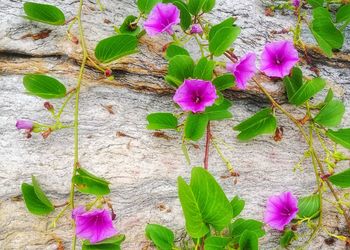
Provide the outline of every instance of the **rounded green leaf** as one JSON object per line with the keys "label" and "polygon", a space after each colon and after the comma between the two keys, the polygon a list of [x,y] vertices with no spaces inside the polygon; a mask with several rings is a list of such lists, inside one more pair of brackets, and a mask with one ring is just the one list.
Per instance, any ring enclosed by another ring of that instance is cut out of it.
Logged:
{"label": "rounded green leaf", "polygon": [[291,241],[296,237],[296,233],[295,235],[294,231],[287,229],[289,230],[286,230],[283,234],[280,239],[280,245],[285,248],[289,245],[290,245]]}
{"label": "rounded green leaf", "polygon": [[132,15],[130,15],[126,17],[122,25],[120,26],[119,31],[122,34],[128,34],[133,35],[135,36],[139,34],[141,29],[138,25],[133,23],[134,22],[137,20],[137,17]]}
{"label": "rounded green leaf", "polygon": [[46,4],[35,3],[31,2],[26,2],[23,7],[25,12],[27,16],[25,17],[31,20],[45,23],[53,25],[61,25],[65,24],[65,17],[63,13],[60,9],[55,6]]}
{"label": "rounded green leaf", "polygon": [[345,4],[347,5],[344,5],[340,8],[338,10],[336,14],[336,21],[337,23],[346,22],[350,22],[350,4]]}
{"label": "rounded green leaf", "polygon": [[60,82],[54,78],[45,75],[37,74],[29,74],[24,76],[23,81],[24,86],[28,93],[45,99],[62,98],[66,95],[66,89],[64,85]]}
{"label": "rounded green leaf", "polygon": [[122,242],[125,240],[125,235],[121,234],[119,234],[117,235],[99,242],[93,244],[88,241],[89,240],[84,240],[83,243],[82,250],[120,250]]}
{"label": "rounded green leaf", "polygon": [[315,122],[323,126],[328,127],[333,127],[337,126],[341,123],[343,116],[345,112],[345,108],[344,103],[338,100],[331,100],[324,106],[316,116],[314,119]]}
{"label": "rounded green leaf", "polygon": [[204,250],[222,250],[226,249],[226,247],[230,242],[232,239],[228,237],[208,236],[210,237],[206,238],[205,239],[204,246]]}
{"label": "rounded green leaf", "polygon": [[190,113],[186,121],[185,126],[185,138],[190,140],[197,141],[202,138],[206,130],[206,129],[208,122],[208,115],[204,113],[200,113],[196,114]]}
{"label": "rounded green leaf", "polygon": [[216,2],[216,0],[206,0],[204,3],[202,8],[203,12],[207,13],[211,11],[215,6]]}
{"label": "rounded green leaf", "polygon": [[215,62],[204,57],[202,58],[201,58],[197,64],[194,69],[193,76],[194,79],[199,79],[206,80],[210,81],[213,77],[213,73],[215,66]]}
{"label": "rounded green leaf", "polygon": [[153,8],[157,3],[161,2],[161,0],[137,0],[137,5],[140,11],[141,12],[146,14],[150,13]]}
{"label": "rounded green leaf", "polygon": [[308,218],[313,219],[318,217],[320,212],[320,199],[319,195],[310,195],[312,196],[303,197],[298,200],[298,206],[299,212],[298,210],[297,218],[301,219]]}
{"label": "rounded green leaf", "polygon": [[341,129],[337,131],[336,131],[329,129],[326,133],[327,136],[336,143],[339,144],[348,149],[350,149],[350,128],[346,128],[348,129]]}
{"label": "rounded green leaf", "polygon": [[53,211],[54,207],[53,204],[51,202],[47,197],[41,188],[40,185],[36,179],[35,176],[32,176],[32,183],[34,190],[35,193],[39,200],[43,203],[48,207],[52,209]]}
{"label": "rounded green leaf", "polygon": [[200,12],[203,6],[206,1],[207,0],[189,0],[188,2],[188,6],[189,12],[193,15],[198,15]]}
{"label": "rounded green leaf", "polygon": [[238,196],[235,196],[231,201],[230,203],[232,207],[233,214],[233,218],[234,218],[239,215],[244,208],[245,204],[245,202],[242,198],[241,200]]}
{"label": "rounded green leaf", "polygon": [[100,41],[97,45],[95,51],[95,56],[100,62],[104,63],[108,63],[112,61],[116,60],[127,55],[129,55],[137,52],[137,47],[138,41],[136,36],[128,34],[122,34],[110,37],[109,37]]}
{"label": "rounded green leaf", "polygon": [[167,60],[169,60],[178,55],[183,55],[190,56],[189,52],[186,49],[175,44],[170,44],[166,51],[166,55],[165,56]]}
{"label": "rounded green leaf", "polygon": [[234,243],[238,243],[240,239],[242,234],[247,230],[254,232],[257,236],[259,238],[264,236],[265,232],[263,228],[264,224],[264,223],[261,222],[256,220],[239,218],[229,225],[229,230],[230,234],[233,238]]}
{"label": "rounded green leaf", "polygon": [[155,224],[148,224],[145,230],[147,238],[152,241],[157,248],[157,249],[162,250],[172,250],[174,245],[174,241],[175,237],[173,232],[169,229],[163,226]]}
{"label": "rounded green leaf", "polygon": [[77,175],[76,175],[72,178],[72,182],[76,185],[77,189],[82,193],[91,194],[99,196],[106,195],[110,193],[109,184],[107,181],[90,173],[87,170],[80,168],[77,171]]}
{"label": "rounded green leaf", "polygon": [[259,250],[258,242],[258,238],[256,234],[254,232],[247,230],[246,231],[245,230],[241,236],[239,243],[240,250]]}
{"label": "rounded green leaf", "polygon": [[208,115],[208,120],[220,120],[229,119],[233,117],[232,113],[228,110],[232,105],[232,102],[224,98],[223,97],[223,101],[219,104],[215,104],[210,107],[207,107],[204,113]]}
{"label": "rounded green leaf", "polygon": [[240,28],[238,27],[224,27],[216,32],[212,39],[209,40],[209,51],[215,56],[221,56],[228,49],[229,49],[232,44],[236,39],[240,33]]}
{"label": "rounded green leaf", "polygon": [[175,56],[169,61],[168,72],[167,76],[165,78],[166,81],[170,84],[177,87],[181,85],[185,79],[192,77],[194,68],[194,63],[193,59],[189,56],[185,55],[178,55],[176,56]]}
{"label": "rounded green leaf", "polygon": [[305,84],[301,86],[289,100],[289,102],[297,106],[299,106],[303,104],[319,92],[325,87],[326,83],[323,79],[318,77],[306,82]]}
{"label": "rounded green leaf", "polygon": [[153,130],[164,129],[177,129],[178,124],[178,120],[173,114],[169,113],[154,113],[147,116],[147,121],[150,123],[147,125],[147,129]]}
{"label": "rounded green leaf", "polygon": [[346,170],[336,174],[329,177],[329,181],[335,185],[341,188],[349,188],[350,186],[350,168]]}

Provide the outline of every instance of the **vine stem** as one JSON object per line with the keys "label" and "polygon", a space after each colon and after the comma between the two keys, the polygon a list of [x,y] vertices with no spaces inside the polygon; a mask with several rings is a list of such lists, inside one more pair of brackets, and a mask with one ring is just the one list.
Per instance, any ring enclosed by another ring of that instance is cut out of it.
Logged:
{"label": "vine stem", "polygon": [[[318,156],[309,138],[302,126],[296,118],[282,107],[282,106],[278,104],[265,88],[263,87],[261,83],[254,78],[252,79],[271,102],[273,106],[277,108],[284,114],[296,125],[303,136],[305,140],[310,147],[311,154],[314,159],[315,159],[321,174],[325,176],[325,171],[321,161]],[[341,210],[346,222],[349,232],[350,230],[350,219],[344,207],[341,203],[341,200],[338,195],[330,181],[326,179],[324,181],[327,185],[332,194],[337,202],[339,209]],[[317,171],[315,174],[319,175],[318,174]]]}
{"label": "vine stem", "polygon": [[209,162],[209,149],[211,137],[211,133],[210,120],[207,125],[206,134],[205,150],[204,163],[204,169],[208,170]]}
{"label": "vine stem", "polygon": [[[76,86],[75,91],[75,98],[74,121],[74,160],[72,176],[73,177],[76,175],[77,169],[79,166],[79,128],[78,130],[79,124],[79,104],[80,90],[84,72],[88,56],[88,54],[85,40],[83,27],[81,18],[82,16],[83,0],[80,0],[77,18],[78,24],[79,33],[80,41],[83,52],[83,57]],[[72,181],[70,192],[70,201],[71,209],[73,210],[75,206],[74,201],[74,197],[75,187]],[[76,236],[74,231],[72,243],[72,249],[75,250],[76,248]],[[75,225],[73,221],[73,228],[75,232]]]}

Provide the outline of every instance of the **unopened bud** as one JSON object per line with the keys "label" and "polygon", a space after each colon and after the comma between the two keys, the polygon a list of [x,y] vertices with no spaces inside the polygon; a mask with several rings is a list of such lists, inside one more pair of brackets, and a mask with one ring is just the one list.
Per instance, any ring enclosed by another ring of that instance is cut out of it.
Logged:
{"label": "unopened bud", "polygon": [[111,76],[112,76],[112,70],[110,69],[106,69],[104,73],[107,78]]}
{"label": "unopened bud", "polygon": [[49,111],[50,111],[54,110],[54,106],[49,102],[47,100],[44,104],[44,107]]}
{"label": "unopened bud", "polygon": [[48,138],[52,131],[50,127],[49,129],[43,132],[42,135],[43,138],[46,139]]}

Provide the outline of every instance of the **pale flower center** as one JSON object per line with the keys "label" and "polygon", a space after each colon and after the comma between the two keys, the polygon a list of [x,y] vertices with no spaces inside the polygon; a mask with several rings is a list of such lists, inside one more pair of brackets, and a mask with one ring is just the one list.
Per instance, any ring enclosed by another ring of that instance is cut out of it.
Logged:
{"label": "pale flower center", "polygon": [[199,96],[195,96],[194,99],[193,99],[196,104],[197,104],[201,102],[201,98]]}

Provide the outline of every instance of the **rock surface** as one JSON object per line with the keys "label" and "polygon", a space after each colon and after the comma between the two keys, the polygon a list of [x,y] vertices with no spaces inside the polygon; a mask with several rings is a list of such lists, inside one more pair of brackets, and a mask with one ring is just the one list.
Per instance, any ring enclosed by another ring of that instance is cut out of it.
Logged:
{"label": "rock surface", "polygon": [[[163,82],[162,77],[166,71],[166,64],[161,55],[162,46],[168,41],[166,37],[155,40],[145,37],[142,41],[140,53],[121,60],[112,65],[116,80],[108,81],[99,73],[89,68],[83,83],[80,108],[80,165],[111,181],[110,199],[117,214],[116,226],[127,238],[122,249],[141,249],[148,245],[144,235],[144,229],[147,223],[158,223],[166,225],[176,232],[178,241],[184,234],[181,208],[177,197],[176,178],[181,175],[188,179],[191,171],[182,154],[179,135],[169,132],[166,139],[157,137],[150,131],[146,130],[146,116],[151,112],[176,110],[169,94],[174,91]],[[67,39],[64,27],[55,28],[23,19],[22,1],[16,0],[0,1],[0,107],[0,249],[57,249],[57,239],[62,239],[65,247],[69,250],[72,233],[68,214],[58,222],[57,228],[51,229],[48,225],[57,214],[42,218],[32,216],[27,211],[20,196],[20,183],[29,182],[32,174],[36,176],[55,204],[64,203],[68,196],[73,157],[73,131],[67,130],[56,132],[44,141],[39,135],[29,140],[16,130],[14,125],[17,118],[26,118],[49,123],[47,112],[43,109],[41,100],[25,94],[22,82],[23,74],[31,72],[49,73],[64,82],[69,89],[75,86],[81,57],[79,48]],[[227,95],[235,102],[232,108],[234,118],[228,122],[213,123],[213,134],[219,139],[224,139],[229,147],[221,148],[240,174],[239,179],[225,178],[229,173],[213,147],[210,154],[210,170],[223,186],[229,197],[239,195],[247,201],[244,216],[262,220],[266,197],[290,189],[298,196],[309,194],[316,188],[311,163],[304,164],[304,170],[293,172],[293,167],[301,157],[306,146],[301,137],[290,122],[285,117],[278,115],[280,125],[284,127],[285,134],[281,142],[274,142],[269,135],[241,144],[236,139],[231,127],[268,104],[252,84],[247,92],[228,91]],[[231,16],[238,17],[238,25],[242,27],[242,33],[235,45],[237,54],[241,55],[250,50],[260,52],[267,41],[290,37],[290,34],[279,35],[273,33],[293,25],[294,18],[291,12],[283,15],[276,13],[273,18],[264,15],[264,3],[260,1],[219,0],[217,6],[210,19],[217,22]],[[85,1],[83,12],[89,50],[93,50],[98,40],[113,34],[113,24],[120,24],[126,15],[136,13],[136,4],[132,1],[124,0],[120,1],[102,0],[107,8],[105,12],[99,11],[94,1]],[[332,60],[311,52],[312,61],[320,70],[321,74],[335,90],[337,97],[344,100],[349,110],[350,102],[349,43],[342,52]],[[307,249],[345,249],[344,243],[337,241],[330,246],[323,240],[328,236],[321,234]],[[325,219],[330,231],[342,230],[342,220],[338,221],[332,208],[325,207]],[[67,19],[74,16],[79,1],[50,1],[65,11]],[[274,249],[278,247],[278,233],[270,231],[261,241],[262,249]],[[200,141],[199,148],[189,147],[193,166],[202,163],[204,145]],[[281,101],[285,100],[281,84],[266,81],[265,86]],[[72,119],[73,102],[64,113],[64,120],[70,123]],[[34,40],[32,35],[51,29],[47,38]],[[343,125],[350,125],[350,111],[346,112]],[[78,202],[86,201],[89,197],[77,194]],[[285,104],[285,107],[302,116],[299,111]],[[311,36],[305,32],[305,40],[312,43]],[[105,106],[112,107],[113,113],[108,112]],[[195,54],[191,44],[188,48]]]}

